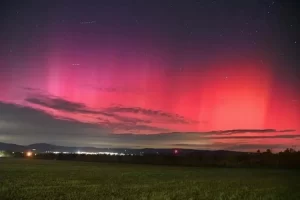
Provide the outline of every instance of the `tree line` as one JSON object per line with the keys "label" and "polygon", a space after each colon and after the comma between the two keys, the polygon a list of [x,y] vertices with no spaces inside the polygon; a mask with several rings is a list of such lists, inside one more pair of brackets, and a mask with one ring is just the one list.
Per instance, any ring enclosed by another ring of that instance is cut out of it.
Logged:
{"label": "tree line", "polygon": [[142,156],[138,155],[127,155],[123,156],[115,155],[97,155],[71,154],[64,154],[42,153],[34,154],[29,158],[25,153],[15,152],[10,156],[20,158],[25,157],[31,159],[63,160],[76,161],[96,162],[117,163],[145,164],[162,165],[196,166],[203,167],[250,167],[257,168],[261,167],[276,168],[300,168],[300,151],[296,151],[290,147],[284,151],[278,153],[274,153],[269,149],[263,152],[259,150],[255,153],[233,152],[222,153],[222,152],[207,153],[196,152],[183,155],[177,154],[162,155],[146,154]]}

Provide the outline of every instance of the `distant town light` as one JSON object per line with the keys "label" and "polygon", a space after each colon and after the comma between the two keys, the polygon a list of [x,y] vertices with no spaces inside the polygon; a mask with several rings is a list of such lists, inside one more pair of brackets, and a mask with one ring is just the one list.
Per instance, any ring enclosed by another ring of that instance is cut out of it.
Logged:
{"label": "distant town light", "polygon": [[32,155],[33,155],[31,151],[28,151],[26,154],[27,157],[32,157]]}
{"label": "distant town light", "polygon": [[73,154],[89,155],[118,155],[122,156],[126,155],[125,153],[109,152],[87,152],[81,151],[71,152],[67,152],[51,151],[46,151],[46,153],[61,154],[61,153],[64,154],[71,154],[75,153]]}

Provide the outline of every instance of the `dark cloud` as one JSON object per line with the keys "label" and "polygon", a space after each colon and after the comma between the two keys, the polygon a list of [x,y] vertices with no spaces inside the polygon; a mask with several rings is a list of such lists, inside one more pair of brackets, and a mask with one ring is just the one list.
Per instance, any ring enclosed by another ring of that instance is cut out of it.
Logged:
{"label": "dark cloud", "polygon": [[[265,138],[280,139],[284,138],[291,139],[296,139],[300,138],[298,134],[260,136],[236,135],[234,134],[251,133],[249,132],[260,133],[290,132],[293,130],[286,130],[264,129],[261,130],[251,129],[226,130],[206,132],[167,132],[168,130],[143,124],[128,123],[104,121],[96,124],[92,123],[78,121],[68,118],[53,116],[42,110],[9,103],[0,102],[0,139],[4,142],[14,142],[22,144],[28,144],[38,142],[45,142],[63,145],[93,146],[100,147],[111,145],[117,147],[133,147],[137,146],[146,147],[164,147],[168,148],[177,147],[187,148],[208,149],[220,147],[220,149],[226,149],[232,146],[242,149],[243,146],[228,144],[224,144],[216,142],[230,139],[233,141],[243,139],[243,141],[251,143],[252,139],[267,139]],[[137,134],[141,130],[154,130],[162,133],[158,134]],[[116,130],[128,130],[134,132],[130,134],[112,134]],[[70,104],[72,109],[81,109],[86,108],[79,104]],[[263,144],[262,148],[268,146]],[[200,144],[192,144],[196,142]],[[191,143],[190,147],[187,146]]]}
{"label": "dark cloud", "polygon": [[[159,132],[168,131],[168,129],[152,126],[140,124],[132,123],[127,123],[121,122],[123,123],[118,122],[114,122],[106,121],[104,122],[100,122],[99,124],[110,129],[114,131],[123,132],[133,132],[138,133],[141,131],[152,131]],[[125,134],[120,134],[123,135]]]}
{"label": "dark cloud", "polygon": [[84,105],[86,104],[72,102],[61,98],[55,97],[51,97],[43,95],[35,95],[35,96],[27,98],[25,100],[30,103],[42,106],[53,109],[61,111],[71,112],[75,113],[88,114],[106,114],[99,111],[96,111],[90,110]]}
{"label": "dark cloud", "polygon": [[280,139],[278,138],[285,139],[296,138],[300,138],[300,134],[296,134],[298,135],[280,135],[264,136],[227,136],[229,137],[225,136],[212,137],[212,139]]}
{"label": "dark cloud", "polygon": [[[188,133],[180,132],[176,132],[161,134],[158,136],[161,139],[170,135],[172,135],[172,138],[178,140],[178,141],[187,139],[193,139],[197,141],[205,141],[209,139],[212,140],[233,140],[242,139],[251,141],[251,139],[293,139],[300,138],[300,134],[284,135],[267,135],[259,136],[239,135],[235,135],[233,134],[254,133],[278,133],[287,132],[282,130],[268,129],[264,129],[260,130],[256,129],[248,129],[244,131],[241,129],[238,130],[227,130],[221,131],[199,132],[186,132]],[[290,132],[292,131],[287,131]]]}
{"label": "dark cloud", "polygon": [[277,132],[293,132],[297,131],[292,129],[288,129],[286,130],[281,130]]}
{"label": "dark cloud", "polygon": [[[288,132],[294,132],[297,130],[285,130],[267,129],[234,129],[230,130],[221,130],[205,132],[185,132],[189,134],[203,135],[201,136],[206,135],[212,136],[215,135],[232,135],[236,134],[253,133],[274,133],[279,132],[277,133]],[[182,132],[171,132],[174,134],[182,134]]]}
{"label": "dark cloud", "polygon": [[286,145],[278,144],[253,144],[249,143],[251,144],[238,144],[230,145],[226,148],[224,148],[225,150],[238,151],[255,151],[259,149],[263,151],[267,149],[276,149],[274,150],[284,149],[288,147]]}
{"label": "dark cloud", "polygon": [[[64,117],[56,117],[42,110],[19,105],[0,102],[0,111],[1,109],[0,118],[0,134],[12,137],[24,138],[26,139],[43,138],[47,141],[54,138],[59,139],[63,138],[66,140],[71,140],[76,138],[80,138],[80,141],[88,141],[88,138],[96,138],[100,139],[104,137],[106,141],[113,135],[112,132],[116,130],[129,130],[138,132],[142,130],[168,131],[165,129],[151,126],[128,123],[115,123],[109,122],[91,123],[83,122]],[[122,136],[118,137],[122,140]]]}
{"label": "dark cloud", "polygon": [[155,117],[159,117],[163,119],[169,120],[171,123],[175,123],[188,124],[197,123],[197,121],[189,120],[184,117],[177,114],[169,113],[158,110],[147,109],[139,107],[127,107],[120,105],[116,106],[113,106],[105,109],[105,112],[114,113],[126,113],[141,114],[146,116]]}
{"label": "dark cloud", "polygon": [[[83,114],[90,114],[101,115],[100,120],[104,116],[113,118],[118,121],[125,123],[129,123],[136,124],[140,123],[147,124],[152,123],[153,121],[157,122],[161,122],[162,119],[164,122],[173,123],[178,123],[185,124],[196,123],[196,121],[188,120],[181,116],[176,114],[168,113],[156,110],[147,109],[136,107],[132,107],[114,106],[106,108],[99,110],[88,108],[85,104],[73,102],[57,97],[46,95],[36,94],[24,99],[29,103],[61,111],[76,113]],[[141,114],[150,117],[154,120],[146,119],[141,119],[141,116],[137,117],[128,117],[123,115],[128,114],[133,114],[131,113],[137,114]]]}
{"label": "dark cloud", "polygon": [[[41,95],[32,95],[32,97],[26,98],[26,101],[30,103],[48,108],[55,109],[55,110],[68,112],[80,114],[91,114],[96,115],[95,118],[100,120],[99,125],[110,128],[111,130],[126,131],[136,131],[138,132],[143,130],[150,131],[166,131],[169,129],[158,128],[153,126],[145,125],[143,124],[149,124],[153,121],[144,119],[124,116],[119,115],[113,112],[97,110],[90,109],[85,104],[72,102],[61,98],[49,96]],[[108,119],[111,119],[118,122],[112,122]],[[97,116],[102,116],[98,118]]]}
{"label": "dark cloud", "polygon": [[297,130],[284,130],[268,129],[235,129],[234,130],[230,130],[214,131],[210,132],[213,133],[217,134],[226,135],[239,134],[244,133],[271,133],[282,132],[280,133],[285,132],[293,132]]}
{"label": "dark cloud", "polygon": [[231,134],[248,133],[270,133],[277,132],[277,130],[273,129],[235,129],[231,130],[225,130],[217,131],[213,131],[210,133],[221,134],[226,134],[231,135]]}
{"label": "dark cloud", "polygon": [[92,139],[90,138],[99,135],[105,136],[111,131],[106,128],[100,126],[96,124],[80,122],[72,119],[62,118],[58,118],[51,115],[41,110],[34,109],[29,107],[24,107],[19,105],[11,104],[0,102],[0,137],[3,142],[9,142],[23,144],[28,144],[36,142],[46,142],[58,144],[75,144],[81,141],[86,141],[88,144]]}
{"label": "dark cloud", "polygon": [[0,102],[0,109],[1,111],[0,116],[0,120],[4,122],[9,122],[13,123],[17,125],[21,124],[24,125],[31,125],[34,127],[32,128],[39,127],[44,127],[46,131],[49,128],[53,129],[57,128],[66,129],[70,128],[70,127],[75,129],[80,127],[81,128],[100,128],[96,125],[98,124],[86,123],[67,118],[59,118],[51,115],[42,110],[36,109],[15,104],[12,104]]}
{"label": "dark cloud", "polygon": [[138,118],[128,117],[118,115],[114,114],[110,115],[113,116],[116,120],[120,120],[119,121],[128,123],[133,124],[143,123],[148,124],[152,123],[152,121],[150,120],[146,120]]}
{"label": "dark cloud", "polygon": [[217,143],[216,145],[216,143],[208,144],[191,144],[183,143],[179,143],[177,144],[173,144],[171,145],[175,147],[174,148],[190,149],[207,150],[221,150],[221,149],[223,150],[231,145],[232,144],[224,144],[220,143],[222,144]]}
{"label": "dark cloud", "polygon": [[300,135],[281,135],[261,136],[216,136],[208,132],[190,133],[183,133],[185,132],[179,133],[175,133],[169,132],[171,133],[150,134],[145,135],[135,134],[114,134],[116,135],[120,135],[137,139],[142,138],[140,139],[145,139],[145,138],[149,141],[157,141],[155,140],[164,141],[168,141],[171,137],[173,141],[199,141],[218,140],[225,140],[229,139],[233,140],[238,139],[244,139],[248,140],[255,139],[282,139],[286,138],[289,139],[300,138]]}
{"label": "dark cloud", "polygon": [[72,145],[77,143],[84,144],[89,144],[93,141],[98,141],[99,144],[103,143],[107,143],[108,139],[111,134],[111,130],[106,127],[99,125],[100,124],[87,123],[67,118],[57,118],[41,110],[35,109],[30,107],[26,107],[14,104],[0,102],[0,138],[3,138],[2,141],[23,143],[46,142],[59,144],[63,145],[68,144]]}
{"label": "dark cloud", "polygon": [[250,143],[244,144],[246,143],[241,144],[223,143],[219,142],[221,143],[203,144],[184,144],[186,143],[173,144],[174,147],[179,148],[191,149],[208,150],[220,150],[239,151],[244,151],[255,152],[259,149],[263,151],[267,149],[272,149],[279,150],[287,148],[287,146],[286,145],[278,144],[262,144]]}

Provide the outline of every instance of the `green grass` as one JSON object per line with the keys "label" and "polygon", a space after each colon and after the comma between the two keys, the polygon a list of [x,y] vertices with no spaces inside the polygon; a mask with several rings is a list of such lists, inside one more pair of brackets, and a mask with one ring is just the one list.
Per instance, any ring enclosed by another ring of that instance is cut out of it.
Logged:
{"label": "green grass", "polygon": [[197,199],[234,199],[238,200],[249,199],[253,199],[257,200],[262,199],[283,199],[285,200],[300,199],[300,171],[282,170],[252,169],[227,169],[157,166],[117,164],[89,163],[68,161],[27,160],[17,159],[0,159],[0,200],[34,200],[38,199],[45,200],[52,200],[56,199],[67,200],[95,200],[102,199],[106,200],[113,199],[176,199],[180,200]]}

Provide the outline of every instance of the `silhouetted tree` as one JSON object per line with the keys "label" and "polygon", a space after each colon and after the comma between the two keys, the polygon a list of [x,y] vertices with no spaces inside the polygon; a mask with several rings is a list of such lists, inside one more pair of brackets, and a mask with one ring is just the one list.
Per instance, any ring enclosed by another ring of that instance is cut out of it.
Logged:
{"label": "silhouetted tree", "polygon": [[271,149],[267,149],[266,152],[266,153],[271,154],[272,154],[272,153]]}

